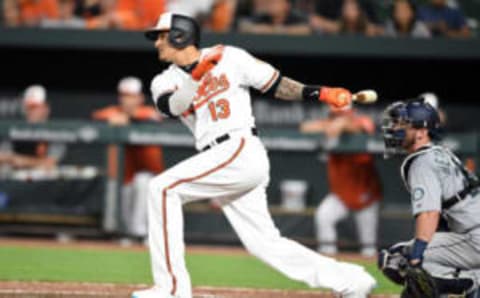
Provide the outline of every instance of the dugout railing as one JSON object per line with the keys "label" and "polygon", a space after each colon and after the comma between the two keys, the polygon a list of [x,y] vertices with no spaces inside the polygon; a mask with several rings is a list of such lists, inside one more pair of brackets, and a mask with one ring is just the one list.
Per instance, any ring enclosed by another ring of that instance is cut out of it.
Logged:
{"label": "dugout railing", "polygon": [[[68,157],[70,171],[74,164],[79,170],[94,166],[98,169],[96,179],[79,181],[58,177],[36,188],[22,187],[22,183],[35,185],[35,181],[17,179],[12,187],[12,179],[0,179],[0,195],[8,195],[5,190],[20,189],[32,204],[24,204],[19,207],[14,204],[0,204],[0,226],[10,223],[23,224],[45,224],[87,226],[97,229],[102,233],[117,234],[123,231],[120,213],[120,187],[122,183],[124,144],[157,144],[163,147],[167,167],[195,153],[192,137],[182,125],[169,123],[138,125],[124,127],[113,127],[103,124],[86,121],[54,121],[41,125],[29,125],[19,121],[0,121],[0,139],[14,141],[40,141],[65,143],[74,156]],[[381,214],[383,241],[389,243],[389,231],[396,230],[407,236],[413,226],[409,213],[409,199],[402,186],[398,170],[399,160],[384,161],[382,157],[383,143],[380,136],[343,136],[337,143],[325,142],[323,135],[302,135],[296,129],[280,128],[260,128],[260,136],[268,149],[271,161],[271,184],[268,191],[269,201],[275,220],[284,234],[308,244],[314,245],[312,219],[313,209],[328,189],[324,163],[317,162],[318,157],[330,152],[346,153],[369,152],[376,155],[376,164],[380,171],[385,195]],[[187,241],[233,243],[238,241],[222,214],[205,204],[199,203],[185,207]],[[305,199],[306,208],[295,211],[283,208],[281,182],[292,179],[305,181],[309,187]],[[444,140],[444,144],[465,158],[476,159],[480,148],[478,132],[449,134]],[[347,247],[355,244],[353,224],[348,222],[341,226],[341,239]],[[54,205],[61,208],[48,208],[40,203]],[[54,200],[50,200],[44,196],[51,196]]]}

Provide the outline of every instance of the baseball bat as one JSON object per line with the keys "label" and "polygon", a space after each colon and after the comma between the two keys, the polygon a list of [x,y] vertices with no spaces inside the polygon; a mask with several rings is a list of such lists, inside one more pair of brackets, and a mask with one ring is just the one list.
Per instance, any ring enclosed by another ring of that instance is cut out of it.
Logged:
{"label": "baseball bat", "polygon": [[364,90],[357,92],[352,95],[352,101],[363,104],[370,104],[376,102],[378,98],[377,92],[373,90]]}

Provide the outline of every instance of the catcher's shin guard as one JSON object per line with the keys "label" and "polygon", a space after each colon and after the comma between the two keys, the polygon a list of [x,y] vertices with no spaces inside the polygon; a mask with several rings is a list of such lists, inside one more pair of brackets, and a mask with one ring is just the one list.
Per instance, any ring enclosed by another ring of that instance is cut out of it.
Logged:
{"label": "catcher's shin guard", "polygon": [[454,294],[463,295],[467,294],[466,298],[469,297],[467,293],[474,292],[474,286],[475,284],[473,280],[469,278],[455,278],[451,279],[434,277],[435,282],[437,286],[439,292],[443,294]]}

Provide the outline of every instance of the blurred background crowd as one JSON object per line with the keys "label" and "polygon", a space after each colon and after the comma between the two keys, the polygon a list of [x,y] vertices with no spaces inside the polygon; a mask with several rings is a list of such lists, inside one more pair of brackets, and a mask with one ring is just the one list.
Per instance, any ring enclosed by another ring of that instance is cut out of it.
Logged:
{"label": "blurred background crowd", "polygon": [[381,36],[407,36],[419,38],[427,38],[439,36],[468,38],[477,35],[478,23],[480,16],[480,2],[473,0],[289,0],[198,0],[194,1],[184,0],[1,0],[1,23],[7,27],[29,27],[52,28],[140,30],[153,26],[158,15],[166,10],[189,15],[196,18],[203,24],[203,29],[215,32],[229,32],[233,31],[258,34],[331,35],[343,34],[348,35]]}

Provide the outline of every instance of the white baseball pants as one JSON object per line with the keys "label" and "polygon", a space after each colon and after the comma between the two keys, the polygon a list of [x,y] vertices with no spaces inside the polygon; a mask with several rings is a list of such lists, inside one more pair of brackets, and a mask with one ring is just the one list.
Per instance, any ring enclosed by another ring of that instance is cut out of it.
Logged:
{"label": "white baseball pants", "polygon": [[135,174],[132,182],[123,186],[121,197],[122,219],[128,234],[132,236],[145,237],[148,232],[147,225],[148,227],[147,218],[147,200],[149,191],[148,188],[149,182],[153,176],[150,172],[140,172]]}
{"label": "white baseball pants", "polygon": [[360,266],[343,263],[321,255],[281,236],[274,224],[268,210],[266,195],[266,189],[269,179],[269,163],[266,151],[257,137],[245,134],[217,145],[182,162],[152,179],[149,186],[150,196],[148,201],[149,229],[149,244],[154,281],[156,286],[176,297],[187,298],[192,297],[191,284],[184,257],[185,251],[183,232],[183,223],[182,204],[196,200],[215,199],[222,201],[224,213],[248,251],[266,263],[292,279],[304,282],[312,287],[328,288],[338,292],[349,291],[353,281],[360,274],[366,274]]}
{"label": "white baseball pants", "polygon": [[[336,226],[339,221],[345,219],[349,215],[350,211],[344,203],[339,199],[337,195],[329,193],[320,204],[315,213],[315,222],[319,252],[327,254],[337,254],[337,237]],[[361,251],[363,255],[373,256],[376,252],[376,246],[378,223],[378,217],[379,203],[375,202],[363,209],[354,212],[354,217],[357,229],[358,238],[362,248]]]}

